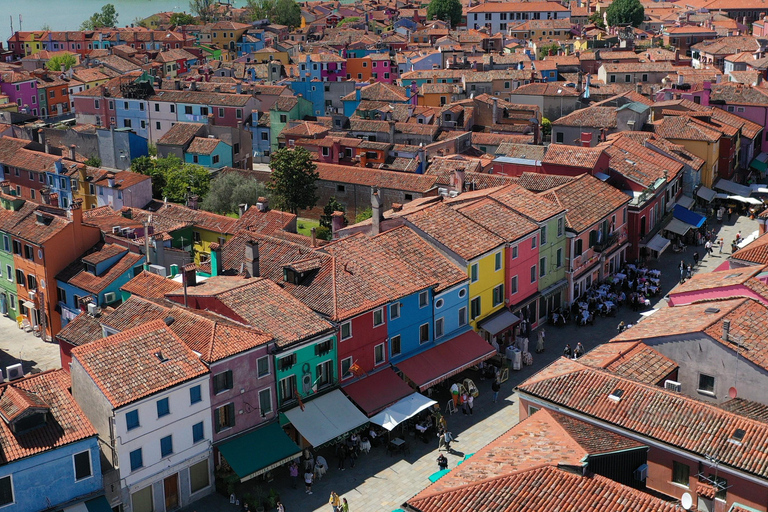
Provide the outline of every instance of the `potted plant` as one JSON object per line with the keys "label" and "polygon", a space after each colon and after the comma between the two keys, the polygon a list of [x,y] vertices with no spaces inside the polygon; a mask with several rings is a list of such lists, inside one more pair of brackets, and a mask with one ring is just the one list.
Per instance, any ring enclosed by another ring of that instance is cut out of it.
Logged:
{"label": "potted plant", "polygon": [[270,488],[270,491],[268,497],[267,496],[267,501],[270,507],[270,509],[276,508],[277,507],[277,503],[280,499],[279,493],[273,488]]}
{"label": "potted plant", "polygon": [[256,486],[253,490],[254,495],[253,500],[251,504],[251,508],[256,512],[264,512],[265,510],[264,504],[268,495],[265,493],[264,489],[260,486]]}

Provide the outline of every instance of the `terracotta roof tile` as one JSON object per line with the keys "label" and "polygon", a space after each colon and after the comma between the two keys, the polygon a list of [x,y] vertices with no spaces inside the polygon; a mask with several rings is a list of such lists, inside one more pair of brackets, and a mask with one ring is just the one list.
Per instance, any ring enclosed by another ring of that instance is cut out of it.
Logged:
{"label": "terracotta roof tile", "polygon": [[175,124],[159,139],[157,143],[163,145],[169,145],[182,146],[190,143],[201,131],[204,125],[201,123],[193,123],[181,122]]}
{"label": "terracotta roof tile", "polygon": [[136,296],[147,298],[160,298],[164,297],[166,293],[169,293],[181,288],[181,284],[165,277],[147,271],[143,271],[122,286],[121,290]]}
{"label": "terracotta roof tile", "polygon": [[580,167],[591,170],[595,168],[599,159],[604,153],[603,149],[598,147],[583,147],[558,144],[550,144],[547,148],[542,163]]}
{"label": "terracotta roof tile", "polygon": [[732,254],[731,259],[745,261],[761,265],[768,265],[768,233],[765,233],[749,244]]}
{"label": "terracotta roof tile", "polygon": [[602,128],[616,128],[617,122],[616,108],[604,106],[598,107],[595,106],[577,110],[565,116],[559,118],[551,124],[554,126],[566,126],[579,127]]}
{"label": "terracotta roof tile", "polygon": [[222,141],[215,138],[211,138],[195,137],[192,141],[187,149],[187,153],[196,154],[210,155]]}
{"label": "terracotta roof tile", "polygon": [[[129,252],[125,249],[121,247],[124,254],[105,271],[98,275],[85,270],[80,260],[76,260],[56,276],[57,280],[64,282],[79,289],[96,294],[101,292],[116,280],[127,273],[138,264],[144,257],[140,254]],[[89,256],[84,256],[81,261],[85,261]],[[114,252],[108,249],[108,253]]]}
{"label": "terracotta roof tile", "polygon": [[618,375],[648,384],[657,385],[679,366],[676,363],[659,352],[639,341],[634,342],[616,342],[603,344],[598,346],[585,354],[579,359],[581,363],[599,368],[605,368]]}
{"label": "terracotta roof tile", "polygon": [[113,407],[117,408],[208,373],[208,370],[190,348],[180,340],[162,320],[147,322],[140,326],[76,348],[72,350],[73,360],[77,360],[109,401]]}
{"label": "terracotta roof tile", "polygon": [[735,414],[757,420],[761,422],[768,423],[768,405],[740,398],[735,398],[720,404],[720,407]]}
{"label": "terracotta roof tile", "polygon": [[341,183],[347,183],[371,187],[373,186],[385,189],[424,193],[434,188],[436,181],[436,177],[410,173],[406,173],[321,163],[317,163],[317,170],[320,180]]}
{"label": "terracotta roof tile", "polygon": [[542,192],[567,183],[575,179],[574,177],[569,176],[551,175],[525,171],[517,178],[516,183],[526,189],[533,192]]}
{"label": "terracotta roof tile", "polygon": [[525,236],[538,231],[539,227],[528,219],[494,200],[486,198],[464,205],[458,205],[457,210],[491,232],[501,237],[507,242],[513,242]]}
{"label": "terracotta roof tile", "polygon": [[628,204],[631,198],[626,194],[589,174],[585,174],[558,187],[542,193],[542,196],[566,209],[566,225],[579,233],[606,219],[620,208]]}
{"label": "terracotta roof tile", "polygon": [[490,192],[489,196],[500,203],[537,222],[541,222],[558,214],[564,212],[564,208],[542,197],[533,193],[518,185],[510,185],[495,191]]}

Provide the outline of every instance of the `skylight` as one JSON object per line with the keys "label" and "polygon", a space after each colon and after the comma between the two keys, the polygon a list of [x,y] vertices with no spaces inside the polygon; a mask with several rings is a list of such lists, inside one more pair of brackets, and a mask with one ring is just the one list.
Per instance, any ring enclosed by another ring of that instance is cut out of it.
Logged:
{"label": "skylight", "polygon": [[741,445],[742,441],[744,438],[746,433],[745,430],[741,429],[736,429],[733,433],[729,441],[730,442],[734,444]]}
{"label": "skylight", "polygon": [[608,396],[609,399],[617,402],[620,401],[624,393],[624,390],[617,388]]}

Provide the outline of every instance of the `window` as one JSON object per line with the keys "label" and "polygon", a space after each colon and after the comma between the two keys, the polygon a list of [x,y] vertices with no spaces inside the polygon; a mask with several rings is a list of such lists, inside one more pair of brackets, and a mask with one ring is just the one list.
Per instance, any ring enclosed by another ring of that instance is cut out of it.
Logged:
{"label": "window", "polygon": [[73,459],[75,471],[75,480],[78,481],[92,476],[90,451],[87,450],[73,455]]}
{"label": "window", "polygon": [[540,257],[539,270],[539,277],[542,278],[546,276],[546,257],[542,257],[541,259]]}
{"label": "window", "polygon": [[266,388],[259,391],[259,401],[260,413],[262,417],[263,417],[272,412],[271,388]]}
{"label": "window", "polygon": [[400,317],[400,303],[395,303],[390,306],[390,319],[392,320],[396,319]]}
{"label": "window", "polygon": [[396,335],[390,339],[390,347],[392,356],[398,356],[401,352],[401,335]]}
{"label": "window", "polygon": [[352,365],[352,359],[353,358],[349,357],[344,359],[341,362],[341,372],[342,378],[348,378],[352,376],[351,371],[350,373],[350,368]]}
{"label": "window", "polygon": [[143,462],[142,449],[140,448],[131,452],[130,453],[130,463],[131,471],[134,471],[143,467]]}
{"label": "window", "polygon": [[535,264],[534,266],[531,267],[530,274],[531,283],[535,283],[536,281],[537,268]]}
{"label": "window", "polygon": [[233,388],[233,384],[232,371],[228,370],[215,375],[214,376],[214,393],[216,394]]}
{"label": "window", "polygon": [[235,423],[235,418],[234,403],[230,403],[218,408],[214,410],[215,428],[216,432],[220,432],[223,430],[234,427]]}
{"label": "window", "polygon": [[24,287],[26,284],[26,280],[23,271],[19,269],[16,269],[16,281],[19,286]]}
{"label": "window", "polygon": [[424,291],[419,293],[419,308],[427,307],[428,303],[428,291]]}
{"label": "window", "polygon": [[337,192],[345,192],[345,185],[339,185],[337,184],[336,188]]}
{"label": "window", "polygon": [[257,377],[260,378],[264,377],[270,374],[269,357],[265,356],[257,360]]}
{"label": "window", "polygon": [[481,313],[481,297],[474,297],[470,302],[470,318],[473,320],[478,317]]}
{"label": "window", "polygon": [[699,379],[698,392],[714,395],[715,383],[715,377],[704,374],[700,374]]}
{"label": "window", "polygon": [[224,108],[218,108],[218,117],[223,118],[224,116],[224,112],[225,112]]}
{"label": "window", "polygon": [[531,249],[535,249],[537,246],[537,238],[534,236],[531,240]]}
{"label": "window", "polygon": [[24,254],[26,259],[30,260],[34,260],[34,249],[32,246],[26,245],[24,247]]}
{"label": "window", "polygon": [[557,132],[556,135],[556,142],[559,143],[563,143],[564,139],[564,133],[562,132]]}
{"label": "window", "polygon": [[501,270],[502,266],[502,254],[501,252],[497,252],[494,257],[495,259],[495,271],[497,271]]}
{"label": "window", "polygon": [[625,74],[625,82],[627,83],[631,82],[631,75],[627,74],[626,76]]}
{"label": "window", "polygon": [[220,156],[218,155],[213,155],[212,159],[212,163],[215,164],[219,163],[220,159]]}
{"label": "window", "polygon": [[435,324],[435,338],[443,337],[444,333],[444,324],[445,322],[443,317],[436,319]]}
{"label": "window", "polygon": [[209,475],[208,460],[206,459],[189,467],[190,479],[190,487],[191,493],[197,492],[209,486]]}
{"label": "window", "polygon": [[504,302],[504,286],[505,285],[501,284],[493,288],[493,307],[496,307]]}
{"label": "window", "polygon": [[132,120],[130,119],[124,119],[124,127],[130,128],[131,126],[132,128]]}
{"label": "window", "polygon": [[203,421],[193,425],[192,429],[193,431],[193,443],[195,443],[203,440],[204,436],[204,425]]}
{"label": "window", "polygon": [[383,309],[378,309],[373,312],[373,326],[376,327],[382,325],[384,322],[383,313]]}
{"label": "window", "polygon": [[479,278],[478,275],[479,270],[478,268],[478,264],[476,263],[471,265],[470,270],[470,282],[472,283],[477,282]]}
{"label": "window", "polygon": [[557,235],[558,237],[562,237],[564,233],[564,221],[562,217],[559,217],[557,221]]}
{"label": "window", "polygon": [[672,482],[689,487],[689,475],[690,469],[688,465],[673,460]]}
{"label": "window", "polygon": [[188,115],[192,115],[193,111],[192,106],[187,105],[187,106],[183,107],[185,108],[185,114]]}
{"label": "window", "polygon": [[332,339],[328,339],[315,345],[315,356],[321,356],[330,353],[332,348]]}
{"label": "window", "polygon": [[279,361],[280,370],[283,371],[287,370],[291,368],[295,365],[297,361],[297,357],[296,353],[293,353],[280,358]]}
{"label": "window", "polygon": [[175,113],[175,105],[171,104],[170,107],[170,113]]}
{"label": "window", "polygon": [[283,114],[281,114],[280,117],[280,123],[287,123],[287,115]]}
{"label": "window", "polygon": [[583,252],[583,240],[579,239],[577,239],[574,244],[574,255],[576,256],[580,256]]}
{"label": "window", "polygon": [[289,375],[288,377],[284,378],[279,381],[279,390],[281,403],[285,403],[295,398],[296,382],[296,375]]}
{"label": "window", "polygon": [[615,83],[616,81],[616,75],[610,75],[610,81],[611,83]]}
{"label": "window", "polygon": [[562,249],[563,248],[558,248],[556,252],[556,268],[560,268],[563,266]]}
{"label": "window", "polygon": [[330,154],[330,148],[326,147],[323,147],[322,150],[322,155],[325,156],[329,156]]}
{"label": "window", "polygon": [[167,457],[173,453],[173,448],[172,435],[168,435],[168,436],[161,438],[160,442],[161,450],[161,457]]}
{"label": "window", "polygon": [[4,235],[3,238],[3,248],[5,252],[10,252],[11,250],[10,245],[10,241],[9,237]]}
{"label": "window", "polygon": [[8,505],[9,504],[14,503],[14,498],[12,481],[12,477],[10,475],[0,479],[0,506]]}
{"label": "window", "polygon": [[94,108],[96,109],[100,109],[100,104],[98,99],[95,99],[94,102]]}
{"label": "window", "polygon": [[385,362],[385,358],[384,343],[374,346],[374,364],[379,365]]}
{"label": "window", "polygon": [[10,265],[6,265],[6,275],[7,279],[11,282],[13,282],[13,275],[12,268]]}
{"label": "window", "polygon": [[459,326],[463,326],[467,324],[467,307],[463,307],[459,309],[458,314],[458,322]]}
{"label": "window", "polygon": [[718,476],[710,475],[710,479],[715,483],[716,489],[715,499],[719,500],[726,501],[727,495],[727,480],[723,478]]}
{"label": "window", "polygon": [[157,412],[158,418],[160,418],[169,414],[170,414],[169,405],[169,399],[166,397],[156,402]]}
{"label": "window", "polygon": [[424,343],[429,341],[429,324],[422,324],[419,329],[419,341],[420,343]]}
{"label": "window", "polygon": [[351,322],[346,322],[341,325],[341,339],[344,340],[350,338],[352,335]]}
{"label": "window", "polygon": [[190,388],[190,405],[197,403],[202,401],[201,391],[201,387],[202,386],[198,385]]}
{"label": "window", "polygon": [[134,410],[126,413],[126,426],[129,431],[140,426],[138,410]]}
{"label": "window", "polygon": [[510,294],[514,294],[518,292],[518,276],[516,275],[511,278],[510,283]]}

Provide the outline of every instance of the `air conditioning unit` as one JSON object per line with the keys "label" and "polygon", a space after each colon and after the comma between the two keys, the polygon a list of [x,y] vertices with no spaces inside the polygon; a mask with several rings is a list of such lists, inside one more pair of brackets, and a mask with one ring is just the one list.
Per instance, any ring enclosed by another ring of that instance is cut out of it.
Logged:
{"label": "air conditioning unit", "polygon": [[133,231],[131,228],[122,228],[121,230],[121,234],[126,237]]}
{"label": "air conditioning unit", "polygon": [[99,308],[97,304],[90,301],[87,305],[87,314],[94,317],[97,316],[99,312]]}
{"label": "air conditioning unit", "polygon": [[112,227],[112,234],[120,234],[122,228],[119,226],[116,226]]}
{"label": "air conditioning unit", "polygon": [[6,367],[6,373],[7,381],[11,381],[23,378],[24,374],[22,364],[19,363]]}
{"label": "air conditioning unit", "polygon": [[110,304],[117,301],[117,296],[115,292],[109,292],[104,294],[104,299],[105,303]]}
{"label": "air conditioning unit", "polygon": [[438,194],[442,196],[447,196],[448,194],[448,189],[446,188],[438,188]]}
{"label": "air conditioning unit", "polygon": [[636,469],[633,474],[635,480],[642,481],[646,480],[647,476],[648,469],[648,465],[647,464],[643,464]]}
{"label": "air conditioning unit", "polygon": [[682,392],[682,387],[680,382],[669,380],[665,380],[664,386],[665,388],[666,389],[678,392]]}
{"label": "air conditioning unit", "polygon": [[454,198],[458,196],[458,191],[452,190],[448,192],[448,197]]}
{"label": "air conditioning unit", "polygon": [[166,274],[166,269],[164,266],[160,265],[152,264],[154,265],[149,265],[149,271],[152,273],[159,275],[163,277],[166,277],[167,273]]}

